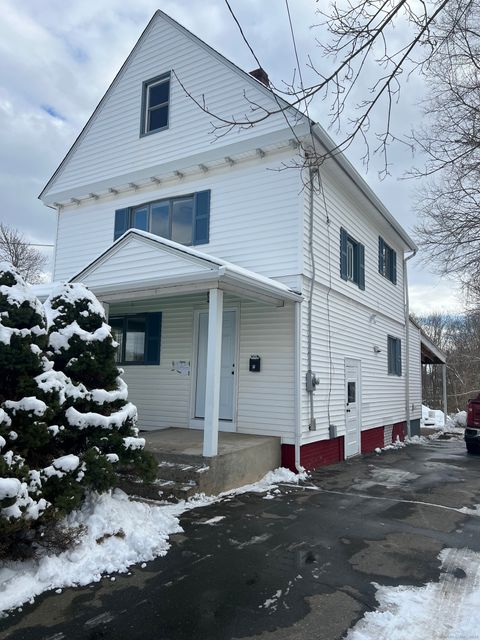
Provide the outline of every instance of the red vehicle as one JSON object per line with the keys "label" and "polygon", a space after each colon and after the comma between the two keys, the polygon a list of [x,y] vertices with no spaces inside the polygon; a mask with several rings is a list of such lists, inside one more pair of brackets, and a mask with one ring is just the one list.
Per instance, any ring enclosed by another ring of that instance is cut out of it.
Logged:
{"label": "red vehicle", "polygon": [[470,453],[480,453],[480,393],[477,398],[469,400],[467,406],[467,424],[464,437],[466,444],[467,451]]}

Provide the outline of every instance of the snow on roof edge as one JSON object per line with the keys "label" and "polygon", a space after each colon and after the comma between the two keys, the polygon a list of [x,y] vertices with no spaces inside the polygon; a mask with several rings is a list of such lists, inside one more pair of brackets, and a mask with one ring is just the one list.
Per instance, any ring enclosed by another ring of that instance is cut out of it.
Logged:
{"label": "snow on roof edge", "polygon": [[183,245],[173,241],[145,231],[131,228],[129,229],[121,236],[107,249],[74,275],[69,281],[78,281],[86,271],[88,271],[99,259],[103,257],[114,247],[118,245],[122,242],[129,236],[139,236],[156,243],[170,248],[176,251],[215,265],[219,267],[223,267],[233,274],[245,277],[257,282],[278,290],[280,292],[301,296],[301,293],[274,279],[244,268],[231,262],[221,259],[188,246]]}

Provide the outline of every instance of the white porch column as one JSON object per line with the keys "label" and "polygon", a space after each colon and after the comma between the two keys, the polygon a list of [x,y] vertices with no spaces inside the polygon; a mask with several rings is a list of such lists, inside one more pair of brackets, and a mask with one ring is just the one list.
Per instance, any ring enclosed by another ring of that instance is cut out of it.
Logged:
{"label": "white porch column", "polygon": [[443,408],[445,419],[445,425],[446,427],[447,415],[447,367],[445,362],[443,365],[442,363],[442,372],[443,394]]}
{"label": "white porch column", "polygon": [[207,457],[217,456],[218,446],[219,409],[220,389],[223,311],[223,291],[219,289],[209,289],[208,335],[206,379],[205,410],[203,455]]}

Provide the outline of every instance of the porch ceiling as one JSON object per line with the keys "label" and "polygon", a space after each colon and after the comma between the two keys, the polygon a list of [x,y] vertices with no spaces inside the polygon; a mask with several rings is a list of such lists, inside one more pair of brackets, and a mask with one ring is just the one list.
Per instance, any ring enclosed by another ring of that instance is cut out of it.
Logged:
{"label": "porch ceiling", "polygon": [[109,302],[194,293],[216,288],[244,297],[276,305],[283,305],[286,300],[301,302],[302,296],[285,285],[275,280],[245,269],[234,264],[146,232],[130,229],[106,251],[70,280],[74,282],[82,282],[104,301]]}

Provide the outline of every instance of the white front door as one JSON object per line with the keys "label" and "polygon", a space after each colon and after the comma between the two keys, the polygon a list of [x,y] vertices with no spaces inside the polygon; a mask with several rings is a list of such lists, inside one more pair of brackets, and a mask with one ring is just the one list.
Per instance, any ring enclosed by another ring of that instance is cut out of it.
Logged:
{"label": "white front door", "polygon": [[[223,313],[221,367],[219,419],[232,422],[234,413],[234,399],[236,372],[236,335],[237,331],[236,310],[230,310]],[[206,381],[208,326],[208,312],[200,312],[198,316],[198,333],[196,379],[195,406],[195,418],[203,419],[205,415],[205,403]]]}
{"label": "white front door", "polygon": [[345,359],[345,395],[346,415],[345,444],[345,458],[360,454],[361,413],[361,361],[352,359]]}

